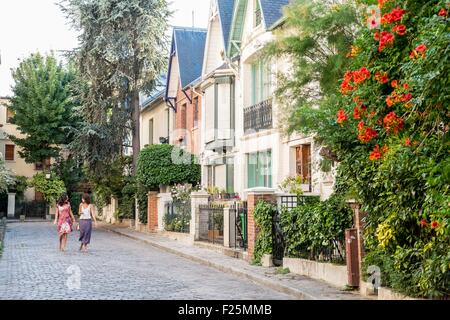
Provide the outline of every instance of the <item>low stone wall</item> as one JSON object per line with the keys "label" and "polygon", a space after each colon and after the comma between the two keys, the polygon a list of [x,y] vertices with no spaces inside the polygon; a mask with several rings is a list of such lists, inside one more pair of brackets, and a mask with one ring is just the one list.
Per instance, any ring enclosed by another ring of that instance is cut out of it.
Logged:
{"label": "low stone wall", "polygon": [[184,244],[188,244],[191,245],[194,243],[194,236],[189,233],[184,233],[165,231],[160,231],[159,234],[168,238],[179,241]]}
{"label": "low stone wall", "polygon": [[305,259],[295,258],[286,258],[286,256],[283,260],[283,268],[289,268],[290,272],[302,275],[307,276],[314,279],[326,281],[327,282],[338,287],[345,287],[348,282],[347,267],[345,266],[336,265],[329,263],[324,263]]}
{"label": "low stone wall", "polygon": [[380,287],[378,290],[378,300],[424,300],[419,298],[414,298],[406,296],[402,294],[396,292],[391,289],[383,287]]}
{"label": "low stone wall", "polygon": [[119,220],[115,220],[114,225],[121,226],[119,227],[135,228],[135,220],[133,219],[123,219]]}

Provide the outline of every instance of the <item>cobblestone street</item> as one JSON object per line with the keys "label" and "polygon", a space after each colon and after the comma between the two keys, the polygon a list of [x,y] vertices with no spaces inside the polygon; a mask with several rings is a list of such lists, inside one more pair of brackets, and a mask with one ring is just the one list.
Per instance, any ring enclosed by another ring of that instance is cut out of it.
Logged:
{"label": "cobblestone street", "polygon": [[[89,253],[78,252],[77,232],[72,233],[69,238],[67,251],[63,253],[58,251],[58,240],[55,226],[46,222],[29,222],[25,223],[8,223],[3,253],[0,259],[0,299],[290,299],[291,297],[273,290],[196,263],[175,255],[160,250],[146,244],[99,229],[93,230],[92,246]],[[76,278],[78,269],[80,273],[80,286],[78,289]]]}

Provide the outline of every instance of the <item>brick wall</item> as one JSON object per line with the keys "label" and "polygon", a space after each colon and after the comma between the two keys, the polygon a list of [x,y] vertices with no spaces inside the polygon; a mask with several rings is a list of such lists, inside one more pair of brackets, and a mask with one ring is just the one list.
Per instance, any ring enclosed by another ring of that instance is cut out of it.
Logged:
{"label": "brick wall", "polygon": [[259,201],[263,200],[263,201],[275,203],[277,199],[273,193],[267,194],[259,193],[255,194],[253,193],[249,193],[247,198],[248,218],[248,258],[250,261],[253,259],[253,255],[256,242],[257,234],[258,231],[255,222],[253,212],[254,212],[254,208]]}
{"label": "brick wall", "polygon": [[157,201],[157,197],[158,193],[156,192],[149,192],[148,195],[148,224],[148,230],[151,232],[156,232],[158,228],[158,214]]}

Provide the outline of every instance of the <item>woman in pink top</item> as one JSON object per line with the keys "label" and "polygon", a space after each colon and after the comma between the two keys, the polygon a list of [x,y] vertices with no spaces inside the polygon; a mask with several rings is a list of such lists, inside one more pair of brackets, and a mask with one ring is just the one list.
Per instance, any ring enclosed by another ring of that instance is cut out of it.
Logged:
{"label": "woman in pink top", "polygon": [[60,251],[65,251],[68,235],[72,230],[72,226],[75,221],[71,208],[67,194],[63,193],[60,197],[57,203],[55,219],[54,224],[57,224],[57,228],[59,236],[60,247]]}

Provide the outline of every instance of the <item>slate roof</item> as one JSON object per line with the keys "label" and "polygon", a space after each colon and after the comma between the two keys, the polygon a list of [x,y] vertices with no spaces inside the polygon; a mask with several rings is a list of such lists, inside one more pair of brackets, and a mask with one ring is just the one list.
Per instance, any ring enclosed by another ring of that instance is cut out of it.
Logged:
{"label": "slate roof", "polygon": [[[201,76],[202,67],[207,31],[206,29],[198,28],[174,27],[172,41],[171,55],[176,54],[178,61],[181,85],[183,89]],[[169,78],[171,73],[171,63],[169,66],[167,84],[169,84],[170,80]]]}
{"label": "slate roof", "polygon": [[166,85],[167,77],[164,73],[163,75],[162,75],[158,78],[157,83],[154,89],[148,95],[143,93],[141,93],[141,99],[140,104],[142,109],[146,108],[152,103],[164,95]]}
{"label": "slate roof", "polygon": [[260,0],[261,8],[265,23],[267,29],[269,29],[282,18],[283,14],[282,10],[283,6],[287,5],[288,4],[290,0]]}
{"label": "slate roof", "polygon": [[225,49],[228,50],[229,42],[229,38],[230,34],[233,15],[234,6],[235,0],[217,0],[218,7],[222,29],[224,40],[225,45]]}

